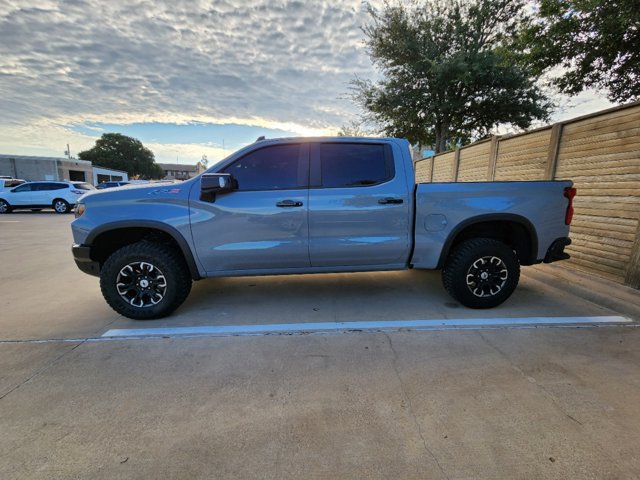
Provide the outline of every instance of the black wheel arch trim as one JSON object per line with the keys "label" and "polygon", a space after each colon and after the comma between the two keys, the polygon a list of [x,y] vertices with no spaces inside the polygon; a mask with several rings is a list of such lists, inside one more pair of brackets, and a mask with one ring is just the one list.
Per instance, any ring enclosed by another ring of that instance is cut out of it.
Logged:
{"label": "black wheel arch trim", "polygon": [[472,217],[465,220],[456,226],[449,234],[445,242],[439,259],[437,268],[442,269],[453,244],[458,235],[467,228],[477,224],[495,221],[505,221],[517,223],[524,227],[531,239],[531,251],[530,251],[532,263],[537,262],[538,240],[537,232],[533,224],[526,218],[517,214],[503,213],[505,214],[485,214]]}
{"label": "black wheel arch trim", "polygon": [[192,251],[184,236],[174,227],[161,222],[146,220],[122,220],[101,225],[93,229],[83,243],[90,246],[99,235],[114,230],[125,228],[149,228],[159,230],[171,236],[176,242],[180,248],[185,259],[190,273],[193,280],[200,280],[202,277],[199,271]]}

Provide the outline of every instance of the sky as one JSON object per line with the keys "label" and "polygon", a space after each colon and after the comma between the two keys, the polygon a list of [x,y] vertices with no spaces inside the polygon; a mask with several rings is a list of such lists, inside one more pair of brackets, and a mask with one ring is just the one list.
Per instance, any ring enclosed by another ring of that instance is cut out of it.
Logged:
{"label": "sky", "polygon": [[[348,99],[349,83],[356,76],[373,79],[377,76],[366,52],[360,27],[368,21],[364,2],[355,0],[0,0],[0,154],[63,156],[68,143],[73,155],[92,146],[102,133],[117,132],[137,138],[153,151],[158,162],[194,164],[205,154],[211,163],[264,135],[268,137],[332,135],[359,115],[358,108]],[[560,107],[551,119],[556,122],[612,106],[604,96],[589,91],[575,98],[555,97]]]}

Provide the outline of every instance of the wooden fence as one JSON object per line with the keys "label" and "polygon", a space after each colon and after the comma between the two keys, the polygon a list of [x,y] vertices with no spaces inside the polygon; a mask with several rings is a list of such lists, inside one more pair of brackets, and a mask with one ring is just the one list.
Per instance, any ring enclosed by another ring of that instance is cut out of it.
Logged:
{"label": "wooden fence", "polygon": [[416,162],[416,182],[449,182],[572,179],[579,193],[574,202],[575,214],[571,229],[572,245],[567,249],[572,258],[566,263],[576,269],[640,289],[640,101],[563,122],[518,135],[496,137],[447,152]]}

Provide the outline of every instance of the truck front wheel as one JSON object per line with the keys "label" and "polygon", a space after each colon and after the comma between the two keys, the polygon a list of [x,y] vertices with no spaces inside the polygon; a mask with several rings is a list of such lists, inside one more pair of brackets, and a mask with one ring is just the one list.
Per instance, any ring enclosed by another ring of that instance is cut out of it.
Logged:
{"label": "truck front wheel", "polygon": [[143,241],[122,247],[109,256],[102,267],[100,277],[100,286],[105,300],[116,312],[128,318],[140,320],[161,318],[170,314],[184,302],[191,289],[191,278],[187,267],[182,257],[169,246],[157,243]]}
{"label": "truck front wheel", "polygon": [[520,267],[518,259],[514,251],[507,245],[497,240],[486,238],[479,238],[462,242],[452,252],[449,256],[442,272],[443,285],[449,294],[455,299],[464,305],[471,308],[491,308],[501,304],[513,293],[519,281]]}

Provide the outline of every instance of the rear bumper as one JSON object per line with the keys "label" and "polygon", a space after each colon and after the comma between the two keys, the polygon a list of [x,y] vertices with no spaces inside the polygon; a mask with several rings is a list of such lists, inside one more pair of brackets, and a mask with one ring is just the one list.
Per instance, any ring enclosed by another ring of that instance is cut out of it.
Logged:
{"label": "rear bumper", "polygon": [[80,270],[87,274],[95,276],[99,276],[100,272],[100,263],[91,259],[90,254],[91,246],[74,244],[72,246],[72,253],[76,264]]}
{"label": "rear bumper", "polygon": [[544,259],[544,263],[551,263],[557,261],[569,259],[570,257],[569,253],[564,252],[564,248],[572,243],[571,239],[567,237],[562,237],[555,240],[548,249]]}

